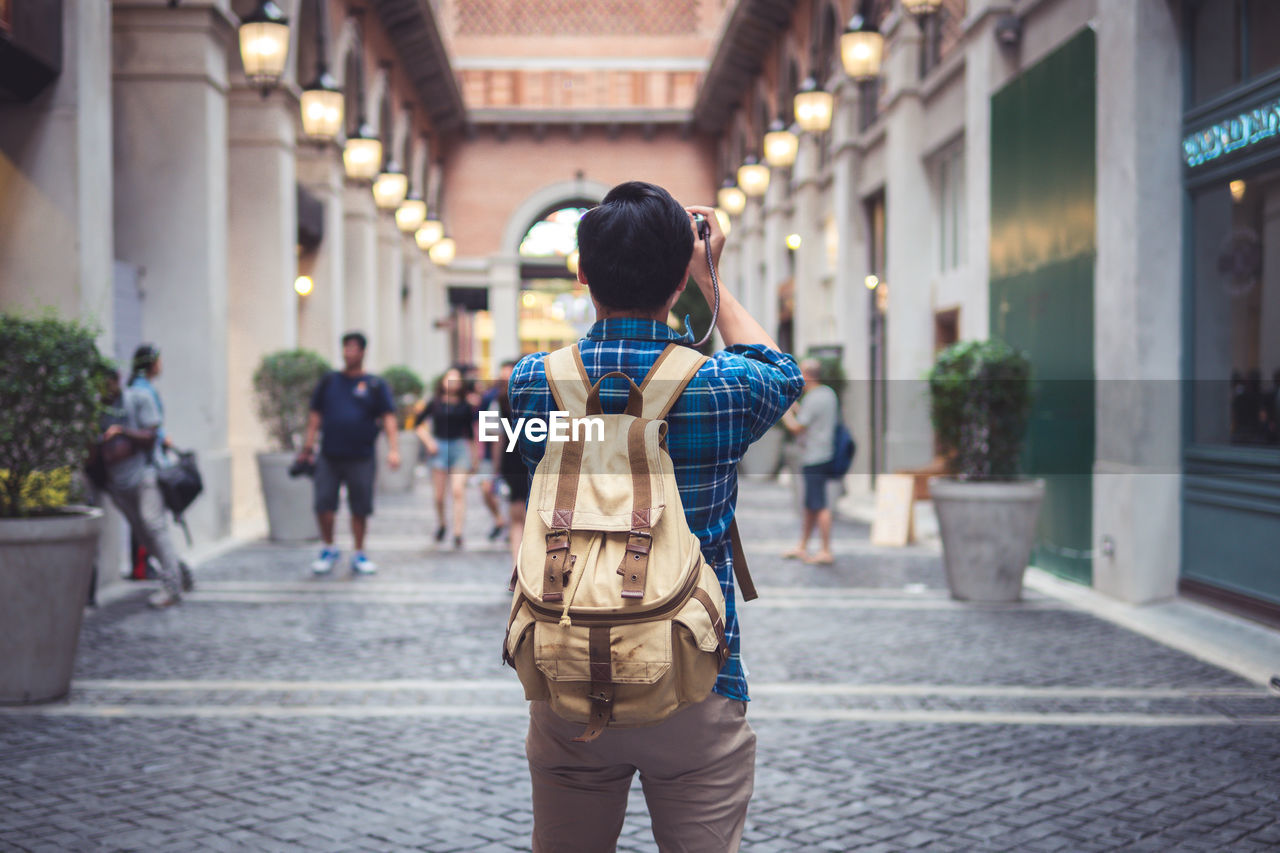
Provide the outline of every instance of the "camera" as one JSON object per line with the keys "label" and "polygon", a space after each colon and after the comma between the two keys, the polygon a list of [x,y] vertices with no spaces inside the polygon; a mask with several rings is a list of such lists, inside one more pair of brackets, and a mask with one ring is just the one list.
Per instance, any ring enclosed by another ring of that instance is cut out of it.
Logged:
{"label": "camera", "polygon": [[314,460],[312,458],[304,456],[299,456],[294,461],[288,470],[289,476],[293,478],[304,476],[310,477],[314,476],[316,468]]}

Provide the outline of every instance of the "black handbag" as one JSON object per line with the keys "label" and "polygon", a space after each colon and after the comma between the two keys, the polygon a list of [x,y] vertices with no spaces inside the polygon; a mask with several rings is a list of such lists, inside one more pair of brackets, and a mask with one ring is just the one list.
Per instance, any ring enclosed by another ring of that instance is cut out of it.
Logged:
{"label": "black handbag", "polygon": [[157,480],[165,505],[173,514],[177,522],[183,529],[189,543],[191,539],[189,531],[182,517],[185,511],[203,491],[203,483],[194,451],[175,451],[176,461],[171,465],[157,469]]}

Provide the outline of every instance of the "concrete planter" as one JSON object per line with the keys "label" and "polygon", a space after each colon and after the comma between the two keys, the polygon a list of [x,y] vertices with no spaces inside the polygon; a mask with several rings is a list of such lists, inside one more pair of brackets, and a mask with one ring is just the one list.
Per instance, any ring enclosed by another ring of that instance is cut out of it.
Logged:
{"label": "concrete planter", "polygon": [[1021,599],[1023,577],[1029,558],[1045,488],[1044,480],[1001,482],[964,482],[946,478],[931,478],[929,484],[942,538],[945,570],[952,598],[977,602],[1014,602]]}
{"label": "concrete planter", "polygon": [[777,472],[781,464],[784,439],[784,431],[780,428],[774,428],[769,430],[756,442],[751,445],[739,464],[739,475],[750,478],[772,478]]}
{"label": "concrete planter", "polygon": [[414,483],[414,471],[418,461],[420,440],[413,431],[401,430],[398,434],[398,439],[401,462],[399,469],[392,471],[387,462],[387,440],[385,432],[379,435],[376,446],[378,465],[376,488],[379,493],[390,494],[402,494],[412,492]]}
{"label": "concrete planter", "polygon": [[51,701],[65,696],[69,689],[84,608],[86,603],[103,515],[103,510],[89,507],[68,507],[62,515],[27,519],[0,519],[0,627],[0,704],[19,704]]}
{"label": "concrete planter", "polygon": [[279,542],[299,542],[318,539],[319,533],[313,509],[313,480],[309,477],[290,477],[288,471],[295,458],[292,453],[259,453],[257,459],[269,527],[269,539]]}

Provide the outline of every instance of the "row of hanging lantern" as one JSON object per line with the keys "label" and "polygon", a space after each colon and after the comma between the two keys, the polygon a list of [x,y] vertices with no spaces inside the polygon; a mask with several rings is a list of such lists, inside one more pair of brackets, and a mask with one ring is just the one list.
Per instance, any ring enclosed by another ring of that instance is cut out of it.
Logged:
{"label": "row of hanging lantern", "polygon": [[[449,265],[456,257],[456,243],[447,236],[439,216],[429,209],[421,195],[411,190],[408,176],[391,157],[384,159],[383,143],[364,118],[363,89],[363,60],[356,63],[357,122],[355,131],[347,135],[341,151],[345,173],[352,180],[371,181],[374,200],[379,209],[393,211],[400,232],[413,235],[416,243],[438,265]],[[286,69],[290,37],[289,19],[273,0],[259,0],[257,7],[240,21],[239,34],[240,51],[246,77],[250,83],[261,88],[264,96],[282,80]],[[300,107],[304,135],[321,143],[336,143],[344,128],[345,95],[328,69],[327,58],[328,16],[324,0],[316,0],[316,77],[302,89]]]}
{"label": "row of hanging lantern", "polygon": [[[794,123],[789,124],[782,116],[775,120],[764,135],[762,144],[764,163],[753,153],[748,155],[732,177],[726,179],[717,196],[718,207],[730,216],[738,216],[745,210],[748,198],[762,196],[767,192],[771,175],[770,168],[791,168],[797,159],[800,132],[819,134],[829,130],[834,116],[834,95],[825,90],[817,77],[811,75],[804,80],[792,101]],[[839,40],[841,63],[846,74],[856,83],[868,83],[879,79],[884,50],[884,37],[867,14],[865,0],[860,11],[850,21]],[[939,10],[942,0],[902,0],[905,10],[922,23]]]}

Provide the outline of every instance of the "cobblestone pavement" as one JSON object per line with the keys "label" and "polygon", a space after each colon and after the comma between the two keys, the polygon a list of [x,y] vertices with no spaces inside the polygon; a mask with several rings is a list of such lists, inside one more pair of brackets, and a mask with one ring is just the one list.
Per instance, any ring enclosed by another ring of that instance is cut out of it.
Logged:
{"label": "cobblestone pavement", "polygon": [[[493,851],[529,849],[529,785],[522,752],[526,710],[514,674],[498,663],[510,567],[504,550],[485,541],[489,520],[477,500],[470,510],[467,551],[439,550],[429,539],[435,524],[423,482],[417,495],[381,499],[369,545],[382,570],[374,578],[310,578],[312,550],[255,543],[201,566],[198,590],[181,609],[150,613],[138,589],[87,618],[73,693],[65,704],[0,711],[0,850],[360,850]],[[959,605],[946,598],[938,556],[927,549],[873,549],[864,526],[838,524],[835,567],[819,568],[782,560],[794,525],[786,490],[755,481],[743,490],[740,515],[762,596],[741,610],[754,700],[748,715],[759,735],[758,777],[744,845],[746,851],[947,850],[1264,850],[1280,845],[1280,702],[1238,677],[1046,598],[1000,608]],[[633,793],[619,850],[654,850],[639,789]]]}

